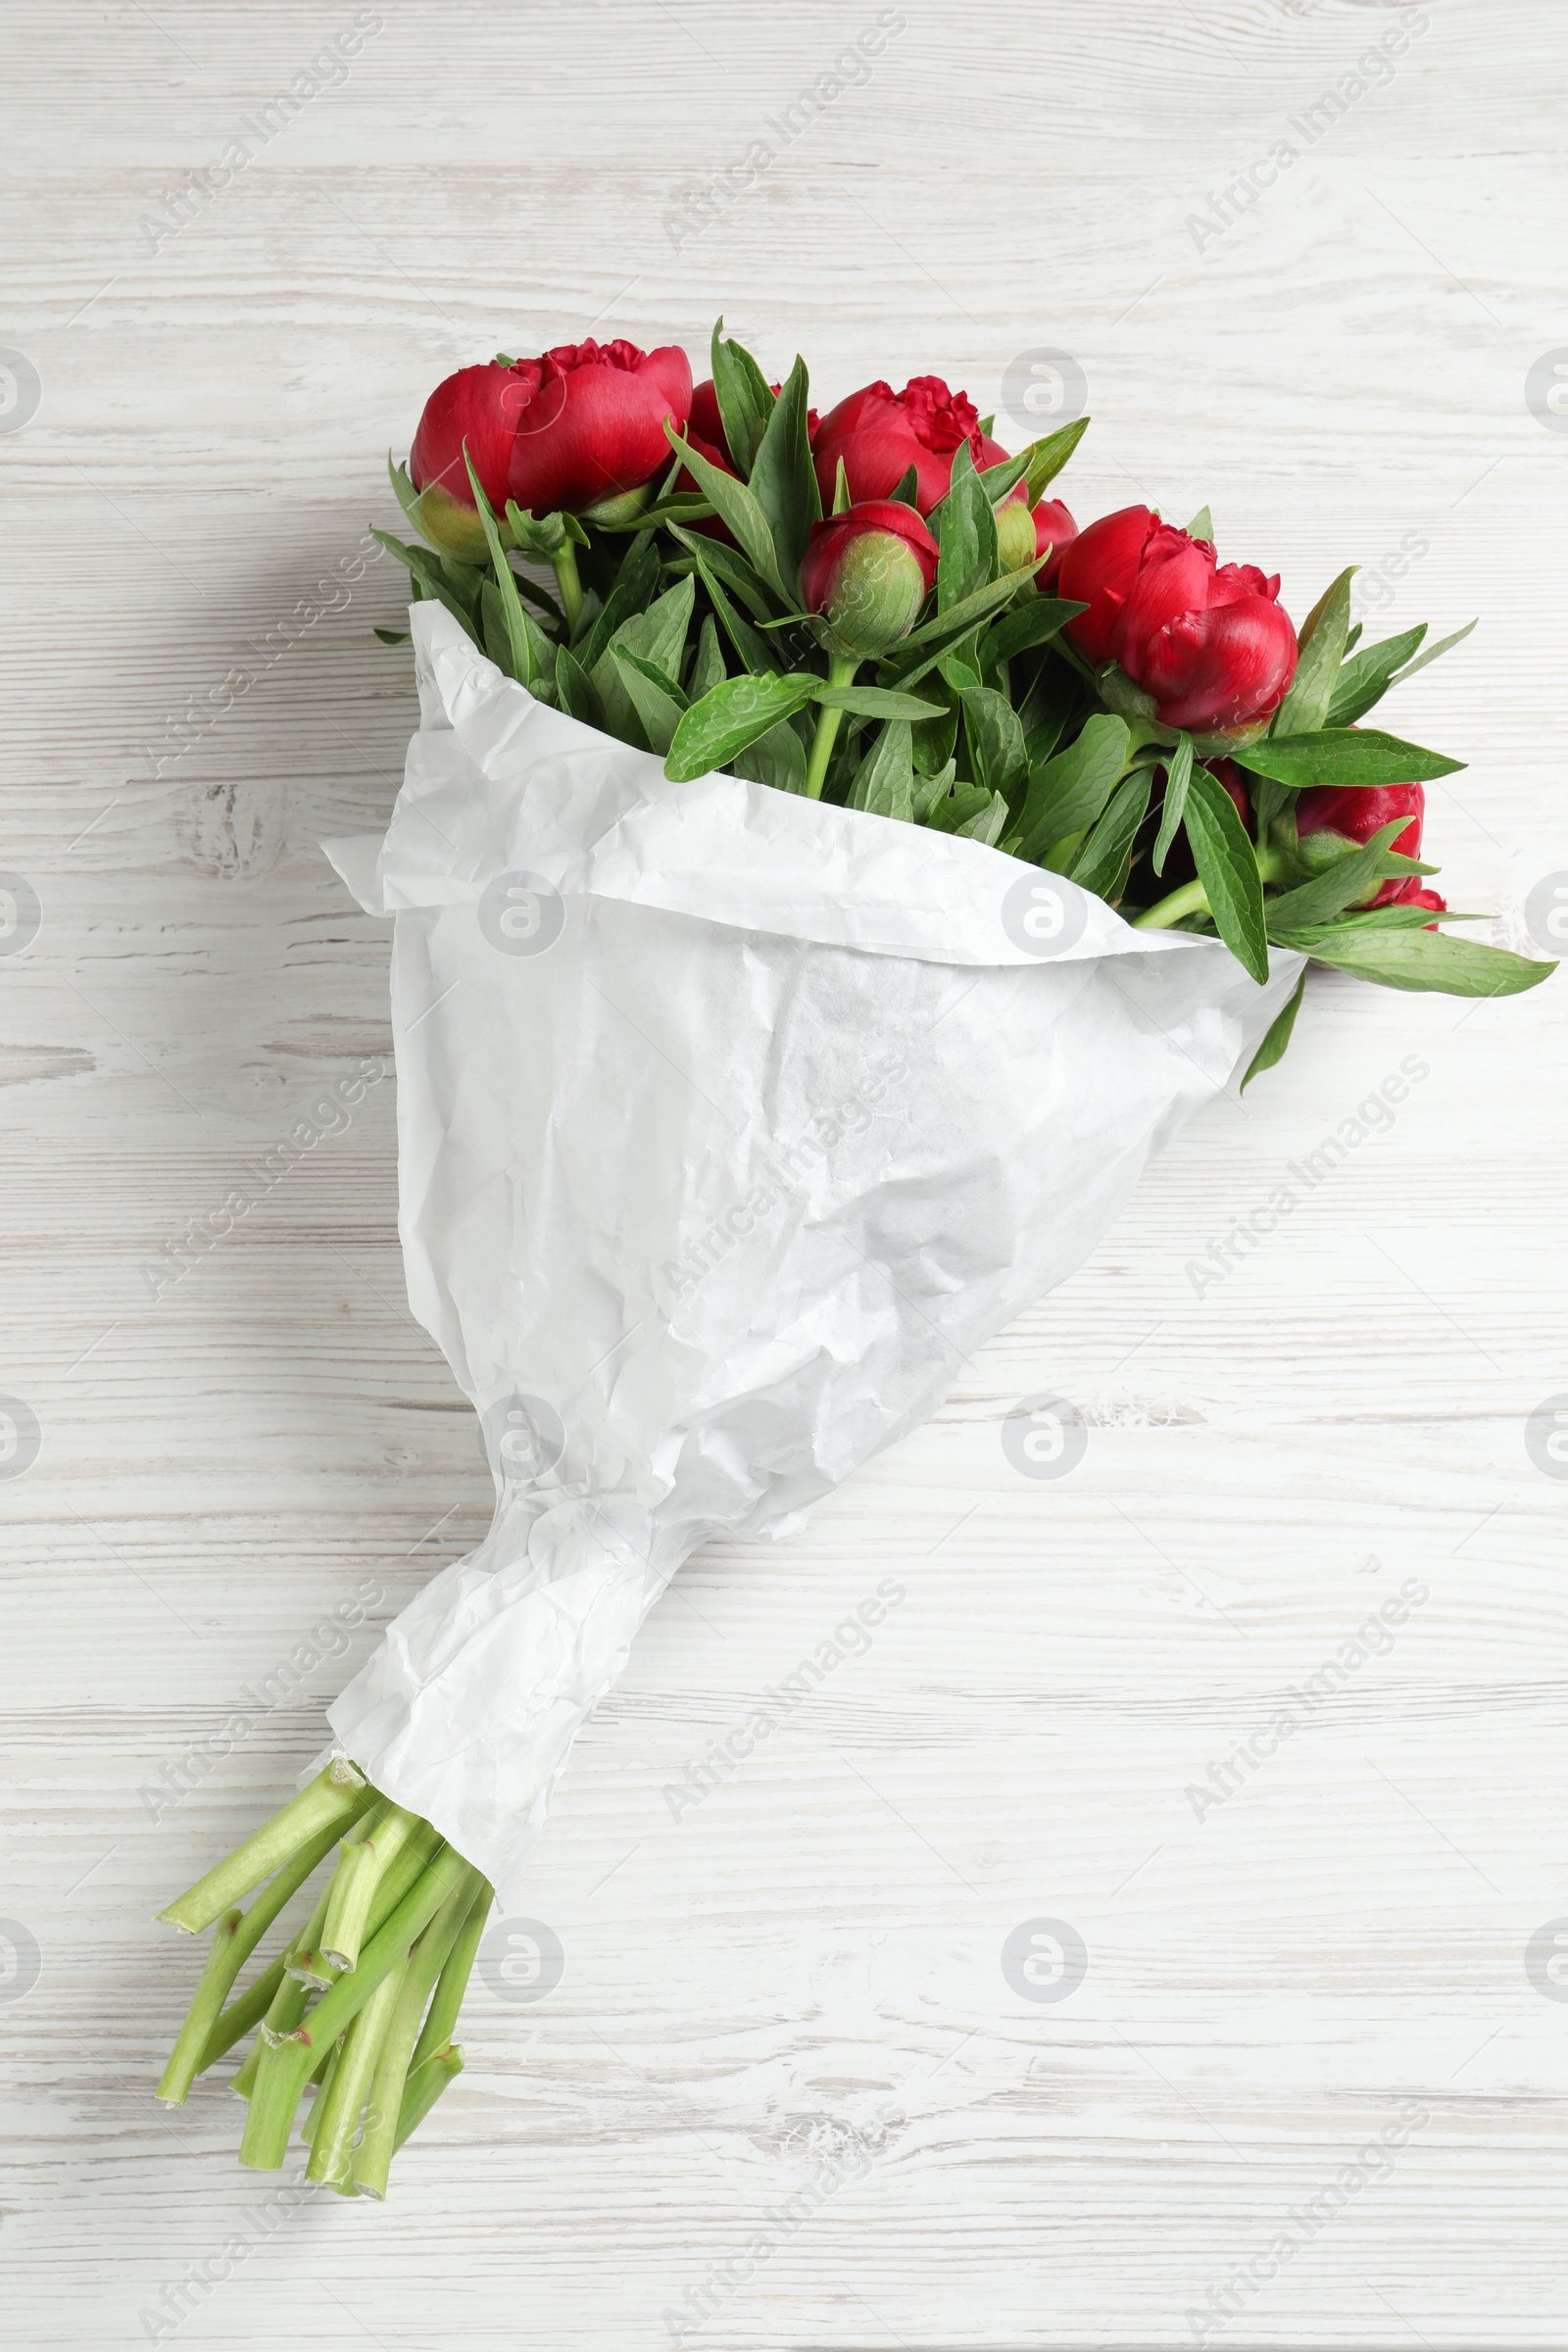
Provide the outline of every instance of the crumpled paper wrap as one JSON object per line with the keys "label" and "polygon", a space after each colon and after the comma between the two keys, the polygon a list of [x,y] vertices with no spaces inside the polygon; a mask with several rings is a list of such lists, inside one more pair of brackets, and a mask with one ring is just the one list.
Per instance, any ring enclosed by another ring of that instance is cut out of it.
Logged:
{"label": "crumpled paper wrap", "polygon": [[1217,942],[1131,929],[1100,901],[978,843],[773,792],[720,773],[673,786],[659,761],[539,704],[481,656],[442,607],[412,609],[421,713],[387,834],[325,845],[362,906],[393,917],[392,1008],[398,1079],[400,1222],[410,1299],[479,1415],[499,1493],[495,1522],[481,1546],[431,1581],[329,1712],[335,1736],[379,1788],[434,1824],[507,1894],[536,1838],[573,1736],[621,1670],[642,1618],[688,1554],[713,1535],[786,1536],[848,1474],[929,1416],[973,1349],[1086,1259],[1156,1149],[1230,1077],[1295,985],[1300,958],[1280,955],[1260,990]]}

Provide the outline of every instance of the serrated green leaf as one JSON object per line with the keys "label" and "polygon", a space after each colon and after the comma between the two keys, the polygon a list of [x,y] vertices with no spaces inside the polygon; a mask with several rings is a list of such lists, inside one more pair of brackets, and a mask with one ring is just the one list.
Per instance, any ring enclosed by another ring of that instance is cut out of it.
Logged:
{"label": "serrated green leaf", "polygon": [[1127,761],[1130,734],[1125,721],[1111,714],[1096,713],[1087,719],[1076,741],[1033,770],[1019,822],[1023,843],[1020,856],[1034,861],[1046,848],[1093,825],[1100,816]]}
{"label": "serrated green leaf", "polygon": [[906,718],[889,720],[860,761],[845,805],[850,808],[913,822],[913,777],[910,725]]}
{"label": "serrated green leaf", "polygon": [[1130,869],[1136,836],[1150,806],[1152,786],[1152,770],[1142,768],[1133,770],[1116,789],[1104,810],[1067,868],[1069,878],[1112,904],[1120,898]]}
{"label": "serrated green leaf", "polygon": [[727,679],[714,687],[682,715],[665,761],[665,773],[674,781],[687,781],[728,765],[739,753],[807,703],[820,681],[810,676],[749,675]]}
{"label": "serrated green leaf", "polygon": [[1271,1024],[1252,1058],[1238,1091],[1243,1094],[1254,1078],[1281,1060],[1289,1045],[1303,995],[1306,973],[1304,967],[1287,1004]]}
{"label": "serrated green leaf", "polygon": [[1343,662],[1323,723],[1332,730],[1352,725],[1383,697],[1398,668],[1418,649],[1427,632],[1425,623],[1374,645]]}
{"label": "serrated green leaf", "polygon": [[1191,773],[1184,820],[1199,878],[1203,885],[1219,936],[1250,975],[1261,984],[1269,973],[1261,883],[1253,848],[1228,793],[1206,768],[1196,762]]}
{"label": "serrated green leaf", "polygon": [[1339,679],[1349,621],[1350,585],[1357,567],[1350,566],[1341,572],[1304,622],[1298,636],[1298,658],[1293,682],[1272,723],[1276,737],[1314,733],[1323,726]]}
{"label": "serrated green leaf", "polygon": [[770,522],[750,487],[709,461],[686,442],[666,417],[664,428],[666,436],[702,488],[716,513],[730,530],[765,586],[784,604],[791,602],[791,591],[787,589],[779,567]]}
{"label": "serrated green leaf", "polygon": [[1230,754],[1239,765],[1296,788],[1318,785],[1375,785],[1431,780],[1460,770],[1465,764],[1378,731],[1345,728],[1291,736],[1265,737]]}
{"label": "serrated green leaf", "polygon": [[1161,819],[1152,860],[1155,877],[1162,876],[1166,859],[1184,813],[1194,760],[1194,744],[1189,734],[1181,733],[1168,762]]}
{"label": "serrated green leaf", "polygon": [[778,578],[786,585],[786,601],[793,601],[811,525],[821,518],[820,495],[810,456],[807,427],[808,377],[805,362],[798,357],[773,405],[751,468],[750,489],[770,529]]}
{"label": "serrated green leaf", "polygon": [[721,315],[713,326],[710,345],[711,371],[724,438],[732,462],[743,481],[751,477],[754,457],[772,411],[774,396],[760,366],[745,347],[721,335],[723,320]]}
{"label": "serrated green leaf", "polygon": [[1347,924],[1295,931],[1282,944],[1300,949],[1316,960],[1383,985],[1409,991],[1429,991],[1480,998],[1517,994],[1540,984],[1557,968],[1554,962],[1532,960],[1491,946],[1417,927],[1402,929]]}

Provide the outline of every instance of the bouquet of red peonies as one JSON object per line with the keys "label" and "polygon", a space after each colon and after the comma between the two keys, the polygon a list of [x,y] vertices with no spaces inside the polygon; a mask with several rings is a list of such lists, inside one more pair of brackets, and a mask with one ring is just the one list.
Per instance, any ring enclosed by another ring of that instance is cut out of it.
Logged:
{"label": "bouquet of red peonies", "polygon": [[[1194,1109],[1285,1053],[1312,961],[1403,989],[1507,995],[1553,969],[1452,934],[1421,855],[1425,785],[1460,763],[1361,722],[1388,692],[1468,633],[1428,646],[1422,628],[1362,648],[1344,571],[1297,631],[1272,574],[1218,560],[1206,512],[1179,530],[1140,505],[1079,527],[1051,490],[1085,428],[1076,422],[1012,456],[938,378],[867,386],[817,418],[801,361],[780,385],[715,327],[710,380],[694,389],[684,353],[589,343],[461,370],[432,395],[395,487],[418,541],[377,534],[408,567],[421,716],[386,833],[327,845],[359,904],[392,920],[392,1012],[399,1083],[400,1220],[411,1300],[478,1414],[498,1497],[485,1543],[432,1580],[328,1714],[337,1748],[312,1782],[163,1915],[215,1940],[160,2095],[183,2100],[197,2074],[255,2033],[231,2086],[248,2102],[241,2162],[280,2166],[307,2087],[308,2179],[384,2195],[391,2157],[463,2064],[452,2033],[495,1897],[516,1885],[575,1734],[621,1668],[643,1617],[691,1551],[715,1536],[788,1536],[821,1495],[930,1414],[974,1348],[1085,1260],[1152,1154]],[[1033,1462],[1073,1446],[1059,1403],[1025,1399],[1007,1437]],[[239,1972],[297,1894],[302,1913],[244,1990]]]}

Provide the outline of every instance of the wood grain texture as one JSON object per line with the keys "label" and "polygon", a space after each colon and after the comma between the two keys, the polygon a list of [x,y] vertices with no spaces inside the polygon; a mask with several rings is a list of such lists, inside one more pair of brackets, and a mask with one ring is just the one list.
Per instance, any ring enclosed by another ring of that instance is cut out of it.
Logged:
{"label": "wood grain texture", "polygon": [[[1561,988],[1480,1007],[1315,980],[1289,1062],[1183,1135],[1088,1267],[981,1353],[925,1431],[854,1481],[788,1546],[715,1546],[677,1579],[577,1749],[528,1899],[564,1947],[564,1981],[536,2005],[473,1993],[466,2074],[401,2165],[392,2202],[264,2213],[220,2084],[165,2113],[150,2091],[195,1972],[150,1915],[288,1787],[322,1739],[321,1706],[426,1575],[483,1532],[489,1490],[469,1413],[403,1302],[388,1082],[156,1298],[141,1270],[341,1075],[387,1052],[385,930],[353,908],[315,845],[385,814],[415,710],[390,562],[340,585],[369,524],[396,522],[379,459],[451,367],[595,331],[703,346],[716,311],[778,368],[805,347],[822,405],[870,375],[941,370],[991,409],[1018,353],[1070,351],[1097,421],[1062,489],[1081,516],[1147,495],[1180,517],[1210,502],[1225,553],[1280,567],[1293,613],[1355,557],[1369,627],[1484,618],[1473,644],[1406,689],[1396,723],[1471,762],[1430,796],[1446,891],[1520,945],[1531,886],[1568,863],[1559,760],[1568,444],[1526,407],[1526,371],[1567,338],[1558,253],[1567,27],[1552,0],[1453,0],[1409,11],[1339,0],[764,6],[763,0],[385,0],[359,52],[172,234],[144,225],[358,16],[350,6],[66,0],[2,15],[8,99],[3,343],[38,370],[38,414],[3,434],[4,854],[43,902],[39,938],[1,965],[6,1392],[37,1411],[43,1449],[4,1510],[9,1824],[1,1907],[23,1970],[2,1983],[7,2338],[20,2346],[645,2352],[700,2308],[710,2352],[974,2352],[1191,2344],[1271,2347],[1560,2347],[1568,2014],[1526,1979],[1529,1938],[1568,1909],[1564,1490],[1527,1457],[1525,1418],[1567,1385],[1563,1191],[1568,1067]],[[1196,1290],[1188,1268],[1408,1055],[1428,1066],[1402,1106],[1223,1281]],[[886,1577],[905,1593],[872,1640],[678,1820],[664,1794]],[[1425,1596],[1290,1740],[1210,1807],[1191,1797],[1409,1579]],[[1189,222],[1397,26],[1399,53],[1223,234]],[[1059,1485],[1016,1478],[998,1434],[1015,1398],[1053,1390],[1090,1419],[1085,1462]],[[1037,1917],[1077,1930],[1089,1972],[1067,2000],[1027,2001],[1002,1972],[1004,1938]],[[228,1756],[203,1771],[204,1744],[318,1626],[327,1630]],[[1338,2209],[1321,2192],[1398,2115],[1418,2118]],[[1224,2288],[1290,2228],[1299,2248],[1277,2276]],[[730,202],[712,187],[762,137],[777,153]],[[881,19],[875,66],[821,78]],[[175,2330],[161,2298],[205,2263]]]}

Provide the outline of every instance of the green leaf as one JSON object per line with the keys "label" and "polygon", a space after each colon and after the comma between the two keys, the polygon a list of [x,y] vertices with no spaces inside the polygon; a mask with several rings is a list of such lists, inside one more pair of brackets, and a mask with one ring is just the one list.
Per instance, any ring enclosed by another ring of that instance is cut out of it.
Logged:
{"label": "green leaf", "polygon": [[1000,794],[993,794],[988,808],[976,811],[954,829],[958,836],[979,840],[989,846],[997,846],[1005,827],[1008,813],[1005,799]]}
{"label": "green leaf", "polygon": [[833,685],[813,675],[806,675],[799,680],[807,689],[808,697],[823,707],[834,709],[861,717],[876,718],[904,718],[915,721],[928,721],[942,715],[942,707],[906,693],[870,686],[853,685]]}
{"label": "green leaf", "polygon": [[901,655],[907,649],[921,650],[924,657],[902,674],[900,682],[906,685],[927,674],[986,617],[1010,602],[1039,566],[1038,562],[991,581],[945,613],[939,613],[910,632],[899,645]]}
{"label": "green leaf", "polygon": [[1339,678],[1349,622],[1350,585],[1357,567],[1349,566],[1340,574],[1306,619],[1298,635],[1298,660],[1292,685],[1272,723],[1275,737],[1309,734],[1323,728]]}
{"label": "green leaf", "polygon": [[937,582],[938,612],[945,616],[992,580],[998,562],[996,522],[985,487],[976,474],[966,443],[956,454],[950,489],[932,517],[940,550]]}
{"label": "green leaf", "polygon": [[1191,774],[1185,812],[1186,828],[1199,878],[1203,885],[1220,938],[1259,984],[1269,975],[1261,883],[1253,848],[1228,793],[1206,768],[1195,763]]}
{"label": "green leaf", "polygon": [[913,822],[913,777],[910,725],[906,719],[890,719],[860,762],[845,805],[851,808]]}
{"label": "green leaf", "polygon": [[994,513],[1007,496],[1023,480],[1029,466],[1029,451],[1025,451],[1016,456],[1002,460],[980,470],[977,477],[985,488]]}
{"label": "green leaf", "polygon": [[585,535],[574,517],[551,512],[537,517],[509,498],[506,503],[506,518],[514,544],[520,553],[551,563],[568,541],[585,545]]}
{"label": "green leaf", "polygon": [[1157,877],[1163,874],[1165,862],[1184,812],[1193,766],[1194,745],[1190,735],[1181,733],[1168,763],[1161,819],[1152,860],[1153,873]]}
{"label": "green leaf", "polygon": [[584,644],[576,649],[578,661],[590,674],[623,621],[644,610],[657,589],[661,567],[653,530],[648,529],[637,536],[623,558],[613,586]]}
{"label": "green leaf", "polygon": [[839,457],[836,463],[835,483],[832,507],[832,513],[835,517],[846,512],[853,502],[851,494],[846,466],[843,458]]}
{"label": "green leaf", "polygon": [[732,463],[743,481],[751,477],[753,460],[773,409],[774,397],[759,364],[740,343],[722,338],[722,316],[713,326],[710,347],[711,370],[723,433]]}
{"label": "green leaf", "polygon": [[1426,634],[1425,623],[1372,646],[1343,662],[1323,724],[1334,729],[1350,726],[1384,696],[1397,668],[1416,651]]}
{"label": "green leaf", "polygon": [[1303,995],[1306,975],[1304,966],[1292,996],[1271,1024],[1255,1053],[1242,1081],[1239,1092],[1243,1094],[1253,1079],[1281,1060],[1289,1045]]}
{"label": "green leaf", "polygon": [[[481,598],[488,651],[509,675],[528,688],[534,681],[536,669],[527,622],[517,592],[515,580],[503,548],[494,514],[464,441],[463,455],[496,578],[485,582]],[[500,624],[493,627],[490,609],[493,597]]]}
{"label": "green leaf", "polygon": [[1069,878],[1110,903],[1120,898],[1129,872],[1137,833],[1149,808],[1152,786],[1152,770],[1143,768],[1132,771],[1120,784],[1068,868]]}
{"label": "green leaf", "polygon": [[989,668],[1055,636],[1064,624],[1088,607],[1076,602],[1036,595],[1015,606],[989,628],[981,647],[982,668]]}
{"label": "green leaf", "polygon": [[1130,736],[1125,720],[1099,712],[1087,719],[1076,741],[1033,771],[1019,823],[1023,842],[1020,857],[1034,861],[1046,847],[1096,823],[1126,764]]}
{"label": "green leaf", "polygon": [[387,645],[395,645],[410,642],[411,632],[390,630],[375,624],[373,632],[381,642]]}
{"label": "green leaf", "polygon": [[913,816],[917,823],[930,824],[936,811],[954,786],[956,771],[955,762],[950,759],[939,767],[924,775],[917,773],[913,793]]}
{"label": "green leaf", "polygon": [[661,595],[641,613],[632,615],[622,623],[612,642],[612,650],[636,654],[655,666],[668,682],[678,683],[696,594],[695,580],[688,576]]}
{"label": "green leaf", "polygon": [[627,688],[654,752],[661,754],[667,752],[679,720],[689,707],[687,696],[658,664],[625,650],[618,642],[611,649],[626,679]]}
{"label": "green leaf", "polygon": [[760,579],[741,552],[726,542],[705,534],[693,533],[672,525],[672,536],[693,551],[694,559],[699,555],[710,572],[715,573],[757,622],[768,625],[774,618],[773,601],[768,598]]}
{"label": "green leaf", "polygon": [[599,698],[586,671],[575,655],[565,645],[556,648],[555,668],[558,701],[563,710],[582,723],[604,731],[604,716]]}
{"label": "green leaf", "polygon": [[[632,653],[651,664],[667,684],[678,680],[696,591],[695,581],[688,575],[659,597],[644,612],[631,614],[621,624],[589,674],[600,697],[611,731],[629,741],[638,741],[638,731],[651,750],[665,751],[674,733],[674,720],[668,715],[672,697],[660,697],[636,671],[623,666],[618,657]],[[635,732],[626,722],[634,712],[639,728]]]}
{"label": "green leaf", "polygon": [[676,528],[673,535],[690,549],[697,569],[723,628],[743,664],[752,675],[777,673],[781,667],[781,655],[778,649],[734,610],[710,560],[710,543]]}
{"label": "green leaf", "polygon": [[418,493],[415,490],[405,465],[395,463],[389,450],[387,462],[389,477],[396,496],[410,525],[423,537],[418,512]]}
{"label": "green leaf", "polygon": [[809,676],[749,675],[727,679],[714,687],[682,715],[665,761],[665,773],[672,781],[688,781],[728,765],[738,754],[808,702],[819,680]]}
{"label": "green leaf", "polygon": [[441,558],[420,547],[409,546],[372,526],[370,535],[407,567],[424,600],[440,602],[454,615],[476,644],[480,641],[479,593],[482,575],[472,567],[466,567],[471,587],[463,595],[450,580],[448,568]]}
{"label": "green leaf", "polygon": [[699,700],[715,685],[723,680],[727,673],[713,615],[706,614],[703,620],[686,689],[689,702]]}
{"label": "green leaf", "polygon": [[1187,533],[1191,538],[1212,543],[1215,535],[1209,507],[1205,504],[1186,526]]}
{"label": "green leaf", "polygon": [[743,779],[759,783],[779,791],[798,794],[804,791],[807,769],[807,753],[791,719],[785,718],[729,760],[730,772]]}
{"label": "green leaf", "polygon": [[1459,629],[1422,651],[1418,658],[1396,672],[1391,683],[1400,684],[1468,637],[1479,623],[1473,619]]}
{"label": "green leaf", "polygon": [[1380,882],[1391,877],[1387,870],[1392,861],[1384,855],[1408,823],[1407,816],[1399,816],[1377,830],[1363,846],[1341,858],[1309,881],[1265,902],[1265,915],[1271,937],[1282,931],[1328,922],[1375,890]]}
{"label": "green leaf", "polygon": [[1487,945],[1421,928],[1396,929],[1351,924],[1294,931],[1284,944],[1305,951],[1313,959],[1382,985],[1409,991],[1430,991],[1480,998],[1517,994],[1538,985],[1557,968],[1554,962],[1532,960]]}
{"label": "green leaf", "polygon": [[1431,780],[1460,770],[1465,764],[1378,731],[1346,728],[1288,736],[1266,737],[1230,754],[1239,765],[1296,788],[1317,785],[1362,786]]}
{"label": "green leaf", "polygon": [[979,686],[962,696],[964,727],[971,766],[976,780],[1010,806],[1021,800],[1028,781],[1028,766],[1023,731],[1016,712],[1004,695]]}
{"label": "green leaf", "polygon": [[1089,426],[1090,418],[1085,415],[1031,444],[1027,495],[1031,508],[1038,504],[1047,486],[1066,465]]}
{"label": "green leaf", "polygon": [[805,363],[798,356],[768,417],[750,472],[750,489],[770,529],[778,575],[793,596],[812,523],[821,518],[820,496],[811,461],[807,429],[808,379]]}
{"label": "green leaf", "polygon": [[888,495],[892,499],[917,509],[918,468],[912,463]]}
{"label": "green leaf", "polygon": [[[977,818],[989,821],[993,814],[994,796],[982,786],[971,782],[956,784],[951,796],[938,799],[927,820],[932,829],[954,834],[966,833],[971,822]],[[1005,822],[1005,807],[1004,803],[1001,819]]]}
{"label": "green leaf", "polygon": [[701,456],[677,432],[666,417],[664,433],[763,581],[784,605],[791,601],[780,571],[770,522],[750,487]]}

